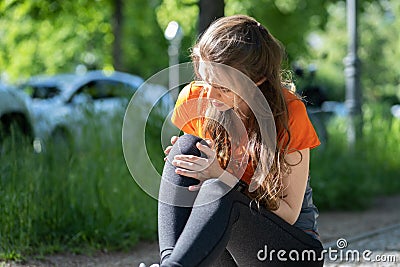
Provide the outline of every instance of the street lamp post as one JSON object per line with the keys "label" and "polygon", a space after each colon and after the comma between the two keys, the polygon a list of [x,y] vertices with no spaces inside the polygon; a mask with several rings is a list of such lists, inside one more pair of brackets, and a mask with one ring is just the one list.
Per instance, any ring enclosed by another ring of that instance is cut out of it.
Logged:
{"label": "street lamp post", "polygon": [[357,15],[357,0],[346,0],[347,18],[348,40],[348,54],[344,60],[346,81],[346,99],[345,103],[349,114],[347,132],[347,139],[350,148],[354,148],[357,138],[360,138],[362,134],[362,118],[361,99],[360,76],[360,62],[357,51],[358,49]]}
{"label": "street lamp post", "polygon": [[168,48],[169,62],[169,90],[171,90],[171,95],[174,101],[178,98],[178,90],[172,90],[179,86],[179,66],[178,68],[179,60],[179,51],[183,35],[183,31],[179,24],[175,21],[170,21],[164,33],[165,38],[169,41],[170,44]]}

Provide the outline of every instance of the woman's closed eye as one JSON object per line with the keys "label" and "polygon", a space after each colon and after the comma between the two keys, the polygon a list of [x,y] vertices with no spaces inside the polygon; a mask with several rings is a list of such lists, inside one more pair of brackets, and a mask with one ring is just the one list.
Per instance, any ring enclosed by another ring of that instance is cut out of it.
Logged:
{"label": "woman's closed eye", "polygon": [[231,92],[231,90],[225,87],[216,85],[212,87],[215,88],[217,90],[218,90],[223,93],[227,93]]}

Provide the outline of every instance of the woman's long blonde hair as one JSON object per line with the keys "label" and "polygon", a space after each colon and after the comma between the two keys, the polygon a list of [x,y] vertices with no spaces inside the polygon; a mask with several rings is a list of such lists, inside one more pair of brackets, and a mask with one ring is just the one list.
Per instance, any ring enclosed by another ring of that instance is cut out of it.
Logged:
{"label": "woman's long blonde hair", "polygon": [[[257,165],[263,170],[257,175],[263,175],[262,184],[253,192],[249,194],[254,200],[272,210],[278,209],[280,200],[283,196],[284,187],[282,178],[290,172],[290,167],[285,160],[290,140],[290,132],[288,126],[288,112],[282,88],[285,84],[282,78],[281,66],[284,54],[284,50],[281,44],[259,23],[253,18],[243,15],[235,15],[217,20],[205,31],[193,48],[192,58],[197,72],[200,60],[223,64],[234,68],[245,74],[255,83],[262,81],[258,86],[268,103],[274,117],[277,140],[277,145],[274,152],[262,141],[259,125],[253,113],[244,114],[234,107],[246,125],[248,140],[246,150],[254,170]],[[205,136],[210,136],[214,141],[218,159],[222,167],[226,168],[230,159],[231,151],[231,139],[222,125],[215,120],[206,118],[203,130]],[[273,161],[270,165],[264,160],[273,154]]]}

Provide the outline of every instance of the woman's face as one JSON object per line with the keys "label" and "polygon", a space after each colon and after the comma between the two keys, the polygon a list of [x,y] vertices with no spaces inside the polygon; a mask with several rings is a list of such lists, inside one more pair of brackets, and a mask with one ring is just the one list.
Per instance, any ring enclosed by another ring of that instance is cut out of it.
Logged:
{"label": "woman's face", "polygon": [[246,110],[246,106],[239,96],[237,95],[231,90],[223,86],[213,82],[214,78],[206,74],[209,73],[206,69],[208,67],[200,62],[199,67],[199,73],[201,76],[201,78],[204,82],[204,87],[207,93],[207,98],[210,102],[216,109],[222,112],[236,107],[244,111]]}
{"label": "woman's face", "polygon": [[217,85],[210,84],[206,84],[205,87],[207,91],[207,98],[210,102],[217,110],[222,111],[226,111],[230,109],[234,108],[235,100],[235,94],[230,90],[224,87]]}

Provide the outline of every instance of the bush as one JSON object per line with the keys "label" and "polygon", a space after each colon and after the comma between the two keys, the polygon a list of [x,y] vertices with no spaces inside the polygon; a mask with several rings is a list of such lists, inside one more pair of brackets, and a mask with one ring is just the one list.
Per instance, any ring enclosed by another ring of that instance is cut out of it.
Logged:
{"label": "bush", "polygon": [[367,207],[373,197],[380,195],[398,193],[400,192],[400,181],[398,177],[400,166],[397,160],[400,156],[398,145],[400,141],[400,120],[391,117],[388,106],[364,105],[364,116],[363,137],[358,143],[353,151],[349,150],[346,139],[346,118],[335,118],[331,120],[328,126],[329,138],[325,148],[312,151],[311,167],[310,172],[312,177],[311,181],[314,191],[314,199],[319,208],[323,210],[330,209],[358,209]]}

